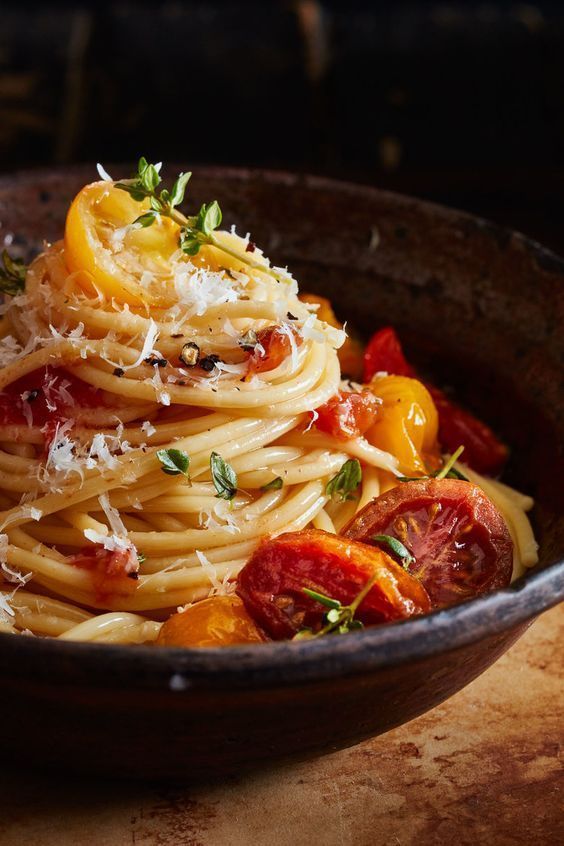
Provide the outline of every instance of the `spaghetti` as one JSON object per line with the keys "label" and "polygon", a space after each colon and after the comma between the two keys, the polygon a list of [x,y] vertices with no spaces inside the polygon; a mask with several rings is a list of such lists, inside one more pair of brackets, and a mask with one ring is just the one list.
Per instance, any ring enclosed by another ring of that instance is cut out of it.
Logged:
{"label": "spaghetti", "polygon": [[[324,321],[316,303],[300,301],[296,282],[286,270],[273,267],[249,239],[214,228],[213,242],[201,242],[193,254],[179,247],[182,225],[158,213],[148,226],[142,217],[152,213],[150,203],[106,180],[84,187],[69,210],[64,240],[47,246],[26,271],[25,291],[6,298],[0,329],[0,509],[0,559],[4,583],[0,599],[1,630],[74,640],[125,643],[154,642],[164,621],[175,609],[214,594],[229,594],[236,576],[263,537],[313,527],[333,533],[412,467],[374,434],[343,439],[315,426],[319,412],[338,392],[352,389],[341,381],[338,351],[347,340],[344,331]],[[536,547],[526,515],[532,500],[461,465],[460,469],[487,492],[504,516],[514,540],[514,578],[536,562]],[[332,497],[327,486],[351,458],[363,464],[357,499]]]}

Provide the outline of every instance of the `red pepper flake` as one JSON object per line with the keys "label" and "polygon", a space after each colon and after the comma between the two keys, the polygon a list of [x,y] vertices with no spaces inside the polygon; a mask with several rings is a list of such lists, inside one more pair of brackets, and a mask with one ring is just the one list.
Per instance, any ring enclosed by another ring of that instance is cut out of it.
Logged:
{"label": "red pepper flake", "polygon": [[248,241],[245,252],[254,252],[256,248],[256,244],[252,241]]}
{"label": "red pepper flake", "polygon": [[124,374],[125,373],[124,369],[120,367],[116,367],[113,372],[113,375],[121,378]]}

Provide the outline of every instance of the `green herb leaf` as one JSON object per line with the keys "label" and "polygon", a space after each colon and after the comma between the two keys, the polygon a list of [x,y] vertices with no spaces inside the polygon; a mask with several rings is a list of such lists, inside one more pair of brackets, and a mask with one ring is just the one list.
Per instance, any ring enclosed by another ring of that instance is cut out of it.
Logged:
{"label": "green herb leaf", "polygon": [[386,544],[394,554],[398,556],[402,561],[402,565],[406,568],[415,561],[414,557],[409,551],[403,543],[393,536],[382,534],[371,536],[371,540]]}
{"label": "green herb leaf", "polygon": [[406,483],[407,482],[415,481],[419,481],[425,479],[432,478],[432,476],[426,475],[428,476],[424,476],[412,477],[402,476],[396,477],[398,481]]}
{"label": "green herb leaf", "polygon": [[451,473],[454,465],[464,450],[464,446],[462,444],[450,457],[446,463],[441,470],[434,474],[434,477],[439,480],[447,477],[449,473]]}
{"label": "green herb leaf", "polygon": [[173,208],[182,204],[183,203],[187,184],[193,174],[190,171],[185,173],[181,173],[174,182],[170,196],[170,204]]}
{"label": "green herb leaf", "polygon": [[195,228],[207,236],[221,224],[222,218],[222,213],[218,202],[215,200],[207,204],[203,204],[198,214],[196,221]]}
{"label": "green herb leaf", "polygon": [[2,265],[0,268],[0,291],[11,296],[15,296],[24,291],[27,268],[22,259],[13,259],[5,249],[2,253]]}
{"label": "green herb leaf", "polygon": [[352,498],[350,493],[358,487],[362,479],[362,470],[358,459],[347,459],[338,472],[326,485],[326,494],[330,496],[339,495],[341,501]]}
{"label": "green herb leaf", "polygon": [[272,481],[261,487],[261,491],[280,490],[283,486],[283,481],[281,477],[277,476]]}
{"label": "green herb leaf", "polygon": [[139,216],[132,224],[142,227],[140,228],[146,228],[152,225],[158,217],[158,213],[155,211],[149,211]]}
{"label": "green herb leaf", "polygon": [[156,456],[162,465],[161,470],[169,475],[178,475],[183,474],[189,478],[189,470],[190,458],[188,454],[181,450],[172,448],[168,449],[162,449],[157,451]]}
{"label": "green herb leaf", "polygon": [[155,190],[161,181],[158,171],[155,165],[149,164],[145,158],[141,157],[138,166],[138,175],[140,184],[148,194],[152,194]]}
{"label": "green herb leaf", "polygon": [[202,244],[203,243],[199,234],[192,229],[184,228],[186,229],[181,230],[180,237],[180,247],[184,253],[191,256],[195,256],[199,251]]}
{"label": "green herb leaf", "polygon": [[295,641],[311,639],[316,637],[311,628],[303,628],[296,633],[291,640]]}
{"label": "green herb leaf", "polygon": [[463,473],[456,469],[457,468],[452,467],[448,472],[444,478],[449,478],[456,479],[464,481],[470,481]]}
{"label": "green herb leaf", "polygon": [[230,464],[225,461],[218,453],[212,452],[210,458],[210,468],[214,485],[217,492],[216,497],[231,500],[236,495],[238,483],[237,476]]}
{"label": "green herb leaf", "polygon": [[398,481],[403,482],[418,481],[420,480],[434,478],[439,480],[445,478],[451,478],[466,481],[470,481],[467,477],[453,466],[456,462],[464,450],[464,446],[461,445],[451,456],[442,468],[430,474],[417,477],[411,477],[401,476],[397,477]]}
{"label": "green herb leaf", "polygon": [[341,602],[316,591],[306,588],[302,588],[302,592],[310,598],[331,609],[340,609],[342,606]]}
{"label": "green herb leaf", "polygon": [[377,579],[379,573],[375,572],[370,578],[350,605],[344,606],[340,601],[308,588],[302,588],[303,593],[312,599],[329,608],[324,617],[324,626],[314,634],[311,629],[305,628],[301,630],[294,636],[294,640],[315,638],[328,634],[345,634],[355,629],[364,628],[363,623],[354,618],[358,608],[369,592]]}
{"label": "green herb leaf", "polygon": [[146,560],[146,556],[142,553],[137,553],[138,562],[139,564],[143,564]]}

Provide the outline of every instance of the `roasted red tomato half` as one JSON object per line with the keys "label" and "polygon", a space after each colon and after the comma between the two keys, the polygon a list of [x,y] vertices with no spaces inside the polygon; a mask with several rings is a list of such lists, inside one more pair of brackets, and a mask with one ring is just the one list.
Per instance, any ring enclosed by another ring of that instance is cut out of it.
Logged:
{"label": "roasted red tomato half", "polygon": [[461,445],[465,446],[462,460],[479,473],[495,475],[501,471],[508,457],[508,449],[495,435],[489,427],[470,413],[452,401],[439,389],[431,385],[426,385],[436,406],[439,418],[439,440],[444,449],[452,453]]}
{"label": "roasted red tomato half", "polygon": [[371,391],[353,392],[340,391],[325,404],[317,409],[318,415],[315,424],[318,429],[342,440],[346,440],[357,437],[365,433],[375,423],[380,403]]}
{"label": "roasted red tomato half", "polygon": [[429,479],[403,483],[375,499],[359,512],[342,531],[343,535],[356,541],[381,545],[389,551],[388,543],[375,541],[373,536],[384,535],[399,540],[415,560],[407,565],[410,572],[420,580],[427,590],[434,607],[444,607],[509,584],[512,575],[513,545],[505,522],[489,498],[476,486],[468,482],[448,479],[441,480]]}
{"label": "roasted red tomato half", "polygon": [[411,576],[382,550],[319,530],[313,529],[293,533],[287,533],[263,542],[239,574],[237,590],[251,616],[274,639],[290,638],[303,628],[320,631],[327,608],[305,594],[303,588],[316,591],[348,605],[358,596],[376,572],[376,581],[357,609],[356,618],[366,626],[405,618],[428,611],[430,607],[429,599],[420,582]]}

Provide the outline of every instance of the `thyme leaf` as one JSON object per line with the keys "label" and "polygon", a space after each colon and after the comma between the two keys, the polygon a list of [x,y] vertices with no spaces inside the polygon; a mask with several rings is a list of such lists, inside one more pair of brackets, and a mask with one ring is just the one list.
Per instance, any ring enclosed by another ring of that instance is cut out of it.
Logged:
{"label": "thyme leaf", "polygon": [[7,250],[3,250],[1,257],[2,261],[0,268],[0,292],[13,296],[22,293],[25,287],[25,280],[27,268],[22,259],[15,259],[10,256]]}
{"label": "thyme leaf", "polygon": [[264,492],[272,490],[280,490],[283,486],[283,481],[281,477],[277,476],[268,483],[260,488]]}
{"label": "thyme leaf", "polygon": [[237,492],[238,483],[237,476],[231,465],[227,462],[216,452],[212,452],[210,458],[210,468],[214,485],[217,492],[216,497],[225,499],[229,501],[233,499]]}
{"label": "thyme leaf", "polygon": [[338,495],[341,501],[353,498],[351,494],[358,486],[362,479],[362,471],[360,463],[357,459],[348,459],[342,466],[336,475],[327,483],[325,491],[327,495],[332,496]]}
{"label": "thyme leaf", "polygon": [[404,544],[396,538],[389,535],[382,534],[371,536],[371,540],[379,542],[387,545],[393,553],[401,559],[402,565],[405,569],[408,569],[409,565],[415,562],[415,557],[412,555]]}
{"label": "thyme leaf", "polygon": [[448,459],[442,468],[430,474],[414,477],[401,476],[397,477],[398,481],[405,482],[416,481],[433,478],[438,479],[451,478],[465,481],[469,481],[467,477],[460,471],[453,467],[464,451],[464,446],[460,445],[457,449]]}
{"label": "thyme leaf", "polygon": [[189,471],[190,457],[185,451],[172,448],[168,449],[162,449],[157,451],[156,455],[162,466],[161,468],[163,472],[169,475],[178,475],[183,474],[189,478]]}

